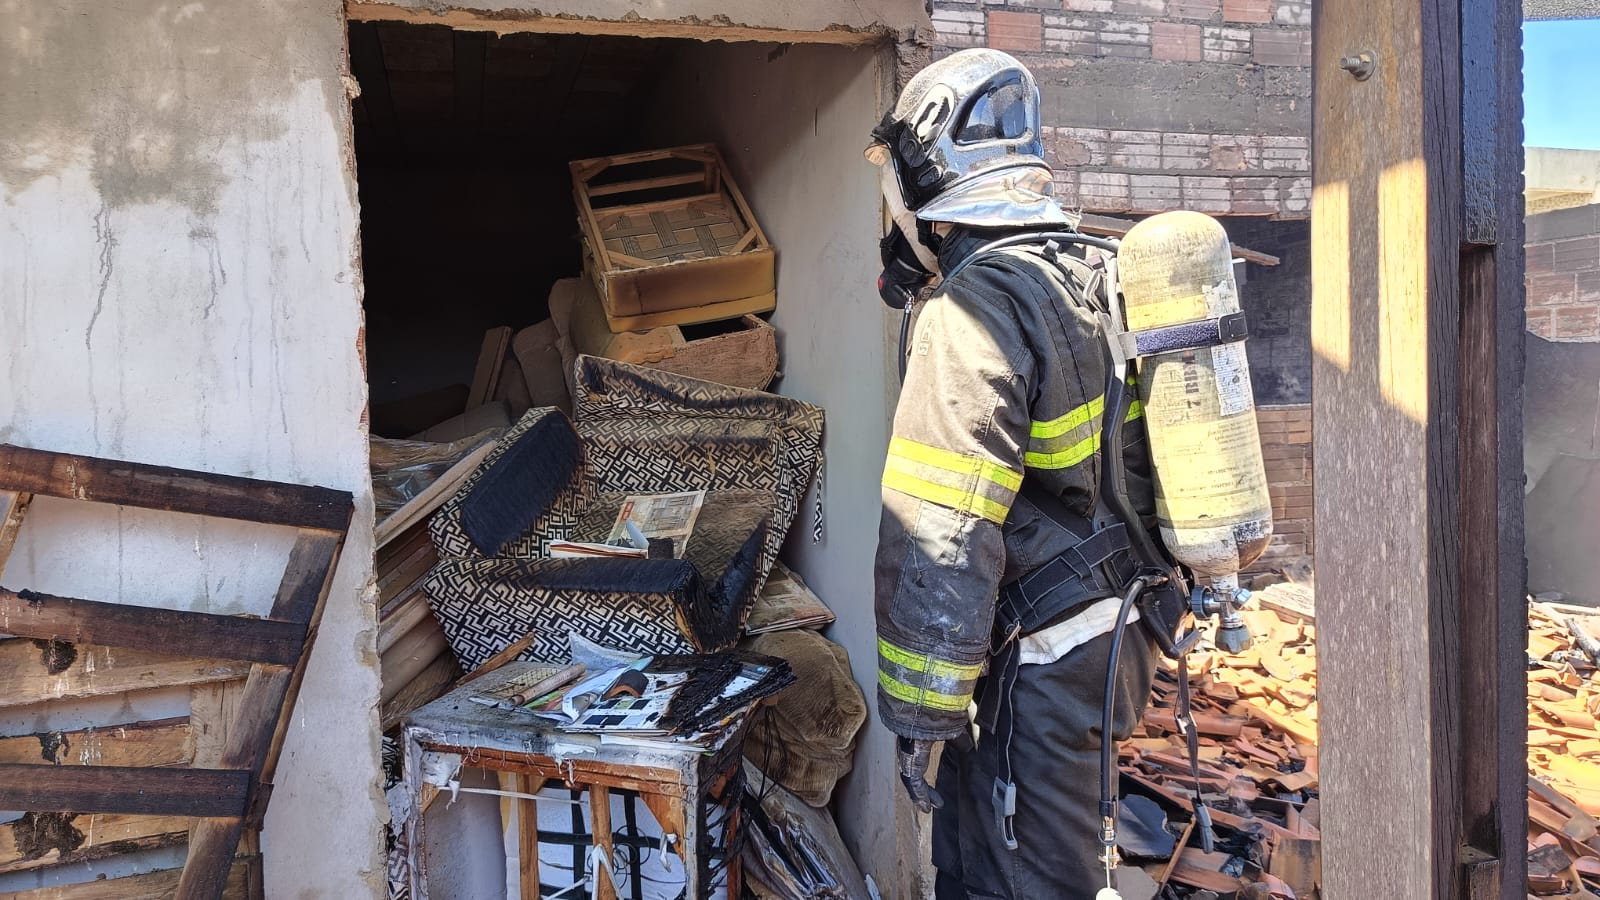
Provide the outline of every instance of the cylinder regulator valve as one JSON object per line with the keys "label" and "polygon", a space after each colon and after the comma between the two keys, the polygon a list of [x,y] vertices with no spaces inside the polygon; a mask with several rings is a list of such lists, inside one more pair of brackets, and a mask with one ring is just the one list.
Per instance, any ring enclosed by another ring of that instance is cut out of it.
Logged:
{"label": "cylinder regulator valve", "polygon": [[1236,576],[1227,576],[1214,579],[1209,586],[1194,586],[1190,598],[1190,608],[1196,617],[1202,619],[1214,617],[1218,618],[1218,628],[1214,642],[1217,647],[1227,653],[1236,654],[1248,649],[1252,643],[1251,633],[1239,611],[1249,602],[1252,592],[1239,586]]}
{"label": "cylinder regulator valve", "polygon": [[1244,340],[1248,334],[1234,276],[1231,243],[1219,221],[1199,212],[1179,211],[1159,214],[1134,225],[1120,244],[1118,261],[1127,332],[1121,338],[1123,356],[1139,360],[1138,384],[1157,488],[1156,511],[1162,538],[1171,554],[1209,587],[1197,589],[1189,604],[1198,617],[1220,616],[1217,646],[1232,653],[1249,645],[1250,635],[1238,611],[1250,595],[1239,587],[1238,573],[1263,553],[1272,535],[1272,510],[1259,439]]}

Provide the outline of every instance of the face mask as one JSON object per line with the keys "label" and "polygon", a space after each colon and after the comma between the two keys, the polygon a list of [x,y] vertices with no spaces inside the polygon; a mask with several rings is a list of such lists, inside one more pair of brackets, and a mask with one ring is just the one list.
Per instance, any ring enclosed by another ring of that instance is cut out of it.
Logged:
{"label": "face mask", "polygon": [[880,255],[884,269],[878,280],[880,296],[890,308],[903,309],[933,277],[938,268],[936,255],[917,238],[918,226],[916,218],[905,206],[891,164],[881,166],[883,174],[882,192],[891,214],[892,223],[889,232],[880,243]]}
{"label": "face mask", "polygon": [[919,232],[917,217],[905,205],[893,164],[886,163],[880,167],[881,179],[881,191],[890,212],[893,223],[905,238],[910,250],[928,273],[938,273],[938,262],[936,253],[917,239]]}

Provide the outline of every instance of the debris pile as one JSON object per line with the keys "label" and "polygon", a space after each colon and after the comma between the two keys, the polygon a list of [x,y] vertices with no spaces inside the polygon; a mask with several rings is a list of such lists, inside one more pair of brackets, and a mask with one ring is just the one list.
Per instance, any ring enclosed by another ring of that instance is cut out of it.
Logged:
{"label": "debris pile", "polygon": [[[1319,896],[1321,870],[1315,617],[1310,588],[1278,583],[1256,594],[1255,608],[1244,613],[1255,643],[1241,654],[1227,654],[1205,644],[1188,657],[1193,683],[1193,712],[1200,749],[1199,790],[1210,806],[1216,840],[1212,852],[1205,852],[1192,824],[1196,784],[1175,718],[1177,666],[1167,663],[1159,673],[1141,731],[1121,746],[1120,761],[1125,796],[1123,832],[1131,836],[1120,845],[1125,862],[1124,898],[1303,898]],[[1594,681],[1600,661],[1600,617],[1592,609],[1535,602],[1530,605],[1528,695],[1528,895],[1600,899],[1600,685]],[[1152,826],[1178,836],[1175,852],[1139,836],[1141,826]],[[1145,885],[1142,894],[1128,885]]]}
{"label": "debris pile", "polygon": [[[1315,627],[1308,588],[1282,583],[1257,594],[1255,608],[1243,612],[1255,644],[1239,654],[1228,654],[1204,644],[1187,658],[1193,685],[1192,711],[1199,743],[1199,792],[1210,807],[1216,842],[1208,853],[1194,827],[1194,799],[1197,785],[1176,719],[1179,672],[1169,660],[1158,673],[1141,731],[1124,743],[1119,752],[1124,794],[1154,799],[1155,805],[1124,802],[1123,819],[1134,816],[1161,827],[1163,814],[1185,824],[1165,825],[1166,831],[1179,833],[1175,851],[1166,856],[1149,853],[1148,842],[1124,840],[1120,846],[1126,867],[1140,865],[1142,873],[1127,872],[1120,882],[1124,898],[1134,899],[1133,882],[1144,886],[1144,897],[1308,898],[1317,896],[1320,874]],[[1134,834],[1125,820],[1121,832]]]}
{"label": "debris pile", "polygon": [[1600,660],[1600,648],[1591,637],[1600,627],[1595,610],[1535,602],[1530,606],[1528,701],[1529,833],[1528,888],[1530,895],[1594,898],[1600,889],[1600,830],[1595,817],[1600,815],[1600,732],[1595,719],[1600,712],[1600,686],[1595,683],[1596,665]]}

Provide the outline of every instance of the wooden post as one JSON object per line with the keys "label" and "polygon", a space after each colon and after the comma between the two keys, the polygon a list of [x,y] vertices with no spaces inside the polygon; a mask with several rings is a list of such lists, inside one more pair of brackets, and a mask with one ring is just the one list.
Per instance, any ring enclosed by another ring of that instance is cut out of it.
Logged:
{"label": "wooden post", "polygon": [[1313,340],[1319,643],[1325,897],[1518,898],[1525,896],[1525,729],[1522,680],[1526,627],[1521,499],[1522,261],[1520,7],[1514,0],[1324,0],[1314,7]]}

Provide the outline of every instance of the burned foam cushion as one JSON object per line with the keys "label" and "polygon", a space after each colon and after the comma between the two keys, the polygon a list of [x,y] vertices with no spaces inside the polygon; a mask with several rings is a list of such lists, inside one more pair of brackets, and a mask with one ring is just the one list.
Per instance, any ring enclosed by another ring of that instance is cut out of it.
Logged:
{"label": "burned foam cushion", "polygon": [[549,541],[565,538],[593,498],[583,446],[569,419],[557,409],[541,408],[528,411],[500,440],[498,446],[429,522],[430,535],[441,558],[535,558],[547,556]]}
{"label": "burned foam cushion", "polygon": [[437,564],[423,583],[429,602],[462,669],[469,672],[531,630],[537,636],[523,658],[556,661],[569,659],[568,634],[573,632],[600,644],[645,654],[690,653],[700,650],[689,636],[688,621],[701,617],[696,610],[707,602],[705,585],[692,564],[681,560],[551,559],[450,559]]}

